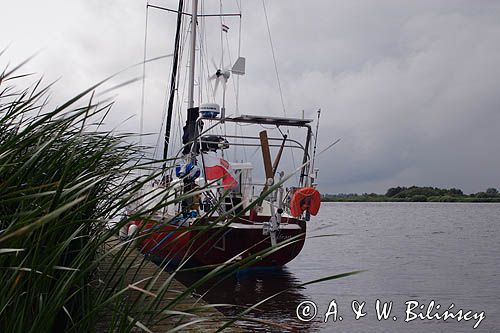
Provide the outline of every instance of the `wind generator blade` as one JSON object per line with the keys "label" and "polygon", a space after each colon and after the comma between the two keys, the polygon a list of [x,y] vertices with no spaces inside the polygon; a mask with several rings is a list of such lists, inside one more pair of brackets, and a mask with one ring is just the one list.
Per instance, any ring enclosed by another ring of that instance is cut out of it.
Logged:
{"label": "wind generator blade", "polygon": [[273,180],[273,169],[271,160],[271,156],[269,146],[269,142],[266,129],[264,130],[259,133],[260,140],[263,159],[266,178],[266,184],[263,191],[267,190],[268,185],[271,185]]}
{"label": "wind generator blade", "polygon": [[222,79],[222,86],[223,92],[224,94],[226,90],[227,80],[224,76]]}
{"label": "wind generator blade", "polygon": [[214,94],[214,98],[217,92],[218,87],[220,80],[220,79],[221,78],[217,77],[215,82],[213,94]]}
{"label": "wind generator blade", "polygon": [[210,59],[213,66],[216,71],[219,69],[219,65],[218,67],[213,57],[210,58],[212,59]]}

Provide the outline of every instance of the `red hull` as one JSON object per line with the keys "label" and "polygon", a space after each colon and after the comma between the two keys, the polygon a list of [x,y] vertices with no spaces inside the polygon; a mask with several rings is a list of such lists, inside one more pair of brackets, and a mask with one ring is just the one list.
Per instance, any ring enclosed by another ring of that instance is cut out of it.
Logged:
{"label": "red hull", "polygon": [[[141,251],[152,255],[167,263],[177,264],[187,260],[189,265],[213,265],[223,263],[235,258],[242,260],[272,247],[269,235],[263,236],[262,225],[249,223],[247,219],[237,219],[227,227],[213,227],[208,230],[179,230],[177,225],[165,225],[142,241],[140,245]],[[304,244],[306,232],[306,223],[300,220],[282,218],[282,228],[277,234],[278,247],[281,242],[294,238],[286,246],[268,255],[259,256],[250,266],[269,267],[282,266],[294,259],[300,252]],[[143,229],[147,230],[156,224],[150,221]],[[140,226],[143,221],[138,221],[133,223]]]}

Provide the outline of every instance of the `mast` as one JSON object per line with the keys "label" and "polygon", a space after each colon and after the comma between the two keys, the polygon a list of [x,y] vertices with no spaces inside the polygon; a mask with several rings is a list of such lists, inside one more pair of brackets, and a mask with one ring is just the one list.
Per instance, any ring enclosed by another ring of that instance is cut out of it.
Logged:
{"label": "mast", "polygon": [[[186,124],[183,128],[183,133],[182,142],[184,145],[182,152],[184,156],[190,155],[194,143],[193,142],[197,136],[198,130],[197,120],[199,116],[199,108],[194,106],[194,85],[196,54],[196,38],[197,28],[198,6],[198,0],[192,0],[191,28],[190,41],[188,85],[188,103]],[[196,145],[195,147],[195,154],[196,152]]]}
{"label": "mast", "polygon": [[190,47],[190,58],[189,71],[188,94],[188,109],[194,108],[194,87],[195,65],[196,39],[197,26],[198,8],[198,0],[192,0],[192,19],[191,24]]}
{"label": "mast", "polygon": [[[182,22],[183,0],[179,1],[177,20],[177,25],[175,38],[174,51],[173,65],[171,77],[170,90],[167,113],[166,127],[165,134],[164,143],[163,160],[166,160],[168,155],[168,150],[170,139],[171,126],[173,109],[173,105],[175,96],[176,86],[176,81],[178,66],[178,62],[180,50],[180,33]],[[164,170],[166,168],[165,161],[163,166]]]}

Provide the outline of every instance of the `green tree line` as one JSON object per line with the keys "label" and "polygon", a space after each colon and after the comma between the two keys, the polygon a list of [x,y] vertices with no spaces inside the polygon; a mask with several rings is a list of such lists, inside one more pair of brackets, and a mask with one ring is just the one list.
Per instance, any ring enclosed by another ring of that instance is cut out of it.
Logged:
{"label": "green tree line", "polygon": [[425,186],[412,186],[408,187],[402,186],[388,188],[385,194],[369,193],[365,193],[361,194],[353,193],[326,194],[322,195],[322,201],[328,202],[331,201],[358,202],[500,202],[500,196],[499,192],[496,188],[492,187],[480,192],[468,194],[464,194],[462,190],[457,188],[452,188],[446,189],[442,188]]}

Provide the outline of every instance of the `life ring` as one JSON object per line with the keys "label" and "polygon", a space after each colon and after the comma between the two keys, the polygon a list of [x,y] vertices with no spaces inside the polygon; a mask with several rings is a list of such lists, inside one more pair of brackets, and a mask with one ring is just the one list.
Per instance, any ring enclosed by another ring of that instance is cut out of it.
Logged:
{"label": "life ring", "polygon": [[317,215],[320,207],[321,200],[320,193],[315,189],[311,187],[306,187],[296,190],[293,194],[290,203],[290,207],[292,216],[297,217],[301,215],[305,211],[309,212],[313,216]]}

